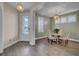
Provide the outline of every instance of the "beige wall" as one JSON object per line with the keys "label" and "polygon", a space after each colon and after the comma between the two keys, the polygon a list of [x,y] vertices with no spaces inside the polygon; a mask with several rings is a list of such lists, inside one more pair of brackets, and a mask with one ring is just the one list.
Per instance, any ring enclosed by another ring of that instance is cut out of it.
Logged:
{"label": "beige wall", "polygon": [[4,36],[3,34],[4,38],[4,46],[8,46],[7,45],[12,43],[18,40],[18,15],[17,11],[6,3],[4,3],[3,8],[4,6],[4,10],[3,14],[4,12],[3,17],[4,17],[3,22],[4,25],[3,26],[4,32],[3,30]]}

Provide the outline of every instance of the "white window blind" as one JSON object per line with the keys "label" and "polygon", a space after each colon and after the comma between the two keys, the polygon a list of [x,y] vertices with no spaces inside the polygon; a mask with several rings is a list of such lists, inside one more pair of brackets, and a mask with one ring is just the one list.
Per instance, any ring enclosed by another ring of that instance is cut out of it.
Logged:
{"label": "white window blind", "polygon": [[68,23],[76,22],[76,15],[69,15],[68,18]]}
{"label": "white window blind", "polygon": [[57,29],[60,25],[60,19],[56,20],[55,21],[55,26]]}
{"label": "white window blind", "polygon": [[67,23],[67,17],[66,16],[62,16],[60,21],[62,22],[60,23]]}
{"label": "white window blind", "polygon": [[55,19],[55,24],[60,24],[60,19],[56,20]]}
{"label": "white window blind", "polygon": [[44,32],[44,17],[39,16],[38,19],[38,32]]}

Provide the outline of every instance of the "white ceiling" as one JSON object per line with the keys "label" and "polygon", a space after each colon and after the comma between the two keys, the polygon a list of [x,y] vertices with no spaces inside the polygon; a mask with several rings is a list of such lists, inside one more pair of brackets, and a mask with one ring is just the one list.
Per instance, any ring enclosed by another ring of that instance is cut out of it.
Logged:
{"label": "white ceiling", "polygon": [[[32,2],[24,2],[22,3],[25,10],[28,10],[33,7],[36,3]],[[19,3],[15,2],[8,2],[8,4],[15,8],[17,7],[15,6]]]}
{"label": "white ceiling", "polygon": [[45,4],[41,10],[40,9],[39,14],[52,17],[53,15],[58,14],[60,15],[66,13],[74,11],[79,10],[79,2],[49,2],[45,3]]}
{"label": "white ceiling", "polygon": [[[77,10],[79,10],[79,2],[23,2],[23,5],[25,10],[29,10],[34,8],[38,13],[42,15],[51,17],[56,14],[60,14],[59,15],[69,12],[71,12]],[[7,3],[9,4],[13,7],[16,8],[17,3],[15,2],[11,2]]]}

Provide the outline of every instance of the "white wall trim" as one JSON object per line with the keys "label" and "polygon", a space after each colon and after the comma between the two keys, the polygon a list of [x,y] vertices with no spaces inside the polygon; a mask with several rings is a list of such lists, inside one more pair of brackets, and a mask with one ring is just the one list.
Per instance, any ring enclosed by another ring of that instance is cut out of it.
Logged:
{"label": "white wall trim", "polygon": [[70,41],[79,42],[79,40],[77,39],[73,39],[71,38],[69,39]]}
{"label": "white wall trim", "polygon": [[21,40],[17,40],[13,42],[4,46],[4,49],[11,46],[16,43],[20,41]]}
{"label": "white wall trim", "polygon": [[29,40],[30,39],[26,40],[22,38],[20,38],[19,41],[31,41]]}
{"label": "white wall trim", "polygon": [[48,37],[49,36],[45,36],[36,38],[34,39],[36,40]]}

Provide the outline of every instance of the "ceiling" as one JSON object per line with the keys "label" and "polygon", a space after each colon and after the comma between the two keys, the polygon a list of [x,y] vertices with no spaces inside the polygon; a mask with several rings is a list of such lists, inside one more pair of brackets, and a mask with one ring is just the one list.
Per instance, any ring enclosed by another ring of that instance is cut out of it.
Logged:
{"label": "ceiling", "polygon": [[[55,15],[55,14],[59,14],[59,15],[70,12],[74,11],[79,10],[79,2],[23,2],[24,9],[27,10],[33,9],[37,11],[37,13],[38,13],[45,16],[51,17]],[[9,4],[13,7],[16,8],[17,3],[15,2],[11,2],[7,3]]]}
{"label": "ceiling", "polygon": [[[25,10],[28,10],[33,7],[36,3],[32,2],[24,2],[22,3]],[[16,7],[18,3],[16,2],[8,2],[8,4],[15,8],[16,8]]]}
{"label": "ceiling", "polygon": [[59,14],[60,15],[66,13],[72,12],[78,10],[79,10],[79,2],[49,2],[45,3],[45,4],[41,10],[40,9],[39,14],[51,17],[55,15],[55,14]]}

